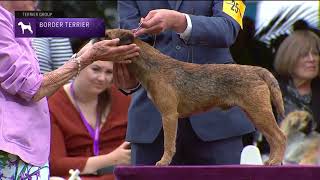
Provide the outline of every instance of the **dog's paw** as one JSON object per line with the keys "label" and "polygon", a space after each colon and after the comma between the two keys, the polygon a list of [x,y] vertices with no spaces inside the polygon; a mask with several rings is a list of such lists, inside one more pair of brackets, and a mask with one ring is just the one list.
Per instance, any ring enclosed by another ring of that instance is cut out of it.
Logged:
{"label": "dog's paw", "polygon": [[267,160],[264,164],[264,165],[271,166],[279,166],[283,165],[282,161],[274,160],[269,160],[271,159]]}
{"label": "dog's paw", "polygon": [[166,161],[162,159],[156,163],[156,166],[166,166],[170,164],[170,162]]}

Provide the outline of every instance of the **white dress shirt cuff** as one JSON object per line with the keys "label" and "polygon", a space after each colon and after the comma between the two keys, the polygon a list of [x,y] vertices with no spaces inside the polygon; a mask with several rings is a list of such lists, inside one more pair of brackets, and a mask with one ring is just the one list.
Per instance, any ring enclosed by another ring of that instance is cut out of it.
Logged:
{"label": "white dress shirt cuff", "polygon": [[128,95],[129,95],[137,91],[137,89],[138,91],[141,86],[141,83],[139,82],[137,86],[133,88],[129,89],[123,89],[119,88],[119,89],[123,94]]}
{"label": "white dress shirt cuff", "polygon": [[182,40],[187,41],[189,38],[191,34],[192,27],[192,23],[189,15],[188,14],[184,14],[186,18],[187,22],[187,26],[184,32],[182,33],[178,33],[181,39],[184,39]]}

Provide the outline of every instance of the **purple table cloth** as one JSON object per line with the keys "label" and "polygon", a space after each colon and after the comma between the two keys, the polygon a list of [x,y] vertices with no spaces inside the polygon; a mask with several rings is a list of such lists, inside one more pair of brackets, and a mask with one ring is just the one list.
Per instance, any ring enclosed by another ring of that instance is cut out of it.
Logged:
{"label": "purple table cloth", "polygon": [[225,165],[223,166],[168,166],[164,167],[146,166],[119,166],[115,168],[114,173],[117,179],[118,180],[320,180],[320,166],[260,166],[238,165]]}

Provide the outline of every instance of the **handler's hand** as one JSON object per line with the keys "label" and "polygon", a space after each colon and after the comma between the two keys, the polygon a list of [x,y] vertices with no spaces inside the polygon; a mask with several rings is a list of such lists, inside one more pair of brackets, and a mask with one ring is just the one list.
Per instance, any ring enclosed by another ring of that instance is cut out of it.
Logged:
{"label": "handler's hand", "polygon": [[113,160],[115,165],[129,165],[131,161],[131,154],[130,143],[128,142],[124,142],[118,147],[110,153],[110,156],[112,160]]}
{"label": "handler's hand", "polygon": [[130,73],[127,66],[129,64],[125,63],[114,63],[113,68],[113,81],[115,85],[119,88],[124,89],[130,89],[136,87],[138,83],[138,81],[134,75]]}
{"label": "handler's hand", "polygon": [[99,41],[92,45],[92,46],[88,45],[87,49],[82,53],[80,57],[82,62],[84,62],[88,64],[90,64],[95,61],[111,61],[116,62],[123,61],[127,61],[139,55],[139,47],[135,44],[117,46],[119,42],[119,38],[115,38],[117,39]]}
{"label": "handler's hand", "polygon": [[178,33],[182,33],[186,28],[187,26],[187,22],[186,18],[184,14],[177,11],[165,9],[157,9],[149,12],[145,18],[141,18],[141,22],[142,22],[141,26],[142,28],[135,32],[135,36],[139,36],[146,33],[147,34],[158,34],[168,29],[174,30],[174,31]]}

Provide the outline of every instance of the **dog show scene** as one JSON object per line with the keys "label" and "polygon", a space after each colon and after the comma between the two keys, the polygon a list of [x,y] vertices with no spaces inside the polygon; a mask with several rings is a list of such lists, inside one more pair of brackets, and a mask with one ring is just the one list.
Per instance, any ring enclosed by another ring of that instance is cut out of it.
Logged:
{"label": "dog show scene", "polygon": [[208,0],[116,0],[76,1],[33,0],[13,1],[0,1],[0,180],[204,180],[320,180],[320,1]]}

